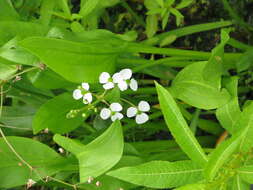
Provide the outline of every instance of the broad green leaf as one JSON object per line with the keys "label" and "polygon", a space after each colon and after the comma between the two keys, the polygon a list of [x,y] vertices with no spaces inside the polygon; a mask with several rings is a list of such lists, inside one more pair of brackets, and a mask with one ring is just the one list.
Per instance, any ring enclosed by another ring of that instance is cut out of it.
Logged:
{"label": "broad green leaf", "polygon": [[40,180],[39,179],[38,174],[42,177],[50,176],[62,170],[63,165],[65,160],[57,154],[54,150],[43,144],[37,141],[28,138],[18,137],[8,137],[7,139],[14,148],[17,153],[30,165],[35,168],[38,173],[30,170],[25,164],[20,161],[7,145],[3,138],[0,138],[0,188],[10,188],[27,184],[28,179],[32,179],[36,181]]}
{"label": "broad green leaf", "polygon": [[237,172],[239,176],[239,177],[248,183],[253,184],[253,165],[247,165],[249,166],[244,166],[238,169],[237,168]]}
{"label": "broad green leaf", "polygon": [[239,119],[241,113],[238,101],[237,90],[238,82],[238,78],[236,77],[232,77],[234,78],[229,78],[226,80],[225,81],[225,86],[231,96],[231,100],[228,103],[221,107],[216,110],[216,116],[219,121],[225,129],[229,131],[231,134],[237,130],[238,129],[234,129],[236,121]]}
{"label": "broad green leaf", "polygon": [[245,182],[245,180],[244,182],[240,176],[240,175],[241,174],[237,175],[233,178],[231,190],[250,190],[250,184]]}
{"label": "broad green leaf", "polygon": [[1,0],[0,3],[0,9],[1,7],[0,16],[0,21],[5,20],[3,21],[10,20],[17,20],[19,19],[19,15],[18,14],[14,8],[11,1],[7,0]]}
{"label": "broad green leaf", "polygon": [[235,127],[234,127],[236,131],[241,133],[242,138],[240,142],[239,149],[239,150],[243,152],[247,152],[252,148],[253,144],[253,102],[252,102],[246,107],[245,107],[241,115],[240,114],[240,118],[237,123],[236,121]]}
{"label": "broad green leaf", "polygon": [[0,59],[0,80],[7,80],[16,73],[17,69],[17,66],[15,65],[3,64]]}
{"label": "broad green leaf", "polygon": [[22,48],[17,45],[18,41],[18,40],[17,36],[9,41],[0,48],[0,57],[1,57],[9,61],[20,64],[27,65],[35,65],[38,63],[38,59],[33,55],[26,51]]}
{"label": "broad green leaf", "polygon": [[74,100],[72,96],[70,94],[66,93],[55,97],[51,99],[41,106],[39,109],[36,113],[33,120],[33,130],[35,134],[36,134],[42,130],[47,128],[51,131],[55,133],[59,133],[61,134],[69,132],[73,130],[79,126],[83,122],[83,118],[80,116],[78,116],[74,118],[66,118],[67,112],[68,114],[70,110],[77,109],[81,108],[85,106],[82,102],[83,101]]}
{"label": "broad green leaf", "polygon": [[10,40],[17,36],[21,39],[22,39],[29,36],[29,37],[34,36],[42,36],[46,34],[47,30],[47,28],[46,28],[41,25],[34,23],[30,22],[12,21],[0,21],[0,29],[1,27],[0,34],[0,46],[4,44]]}
{"label": "broad green leaf", "polygon": [[54,141],[61,146],[74,154],[78,158],[79,162],[80,182],[86,182],[90,176],[95,177],[99,176],[113,167],[120,159],[122,155],[123,151],[123,138],[122,129],[121,125],[119,121],[115,121],[103,134],[98,137],[93,141],[87,145],[83,145],[79,143],[65,137],[58,135],[54,135]]}
{"label": "broad green leaf", "polygon": [[178,187],[185,184],[194,183],[202,179],[202,173],[203,169],[202,169],[196,164],[191,161],[165,162],[167,161],[154,161],[131,167],[124,167],[110,172],[106,175],[112,176],[131,183],[147,187],[156,188],[167,188]]}
{"label": "broad green leaf", "polygon": [[221,32],[221,42],[212,50],[211,55],[208,61],[203,70],[203,73],[202,73],[205,80],[210,81],[216,81],[220,80],[222,72],[223,67],[224,51],[224,47],[228,41],[230,37],[229,36],[229,29],[222,29]]}
{"label": "broad green leaf", "polygon": [[33,107],[13,105],[11,106],[3,106],[2,114],[0,118],[0,122],[9,127],[8,131],[18,132],[18,134],[21,132],[32,132],[32,120],[35,113],[35,109],[31,108]]}
{"label": "broad green leaf", "polygon": [[123,43],[123,41],[117,39],[95,40],[91,40],[84,43],[81,43],[58,39],[42,38],[36,37],[38,38],[28,38],[19,43],[20,45],[31,52],[36,55],[50,68],[57,73],[61,75],[66,79],[72,82],[98,82],[98,78],[101,72],[113,72],[115,68],[115,62],[118,54],[124,50],[127,44]]}
{"label": "broad green leaf", "polygon": [[28,78],[36,88],[49,89],[53,89],[69,87],[75,87],[76,85],[66,80],[56,73],[51,70],[47,68],[48,69],[42,70],[40,70],[27,73],[27,76]]}
{"label": "broad green leaf", "polygon": [[168,91],[156,82],[156,87],[159,101],[162,112],[167,125],[170,130],[176,141],[184,152],[195,162],[203,166],[207,163],[207,158],[203,150],[198,142],[192,133],[181,113],[175,101]]}
{"label": "broad green leaf", "polygon": [[229,139],[221,143],[210,155],[209,160],[204,171],[205,176],[208,181],[212,181],[216,176],[220,168],[230,159],[231,159],[231,155],[236,151],[239,145],[241,139],[241,135],[238,133]]}
{"label": "broad green leaf", "polygon": [[164,7],[164,0],[156,0],[156,1],[159,5],[160,7]]}
{"label": "broad green leaf", "polygon": [[146,33],[148,37],[149,38],[153,37],[156,32],[157,32],[158,28],[158,19],[157,15],[148,15],[146,18]]}
{"label": "broad green leaf", "polygon": [[214,109],[219,107],[225,104],[229,101],[230,97],[229,93],[224,89],[220,90],[220,80],[205,81],[202,74],[206,64],[206,62],[197,62],[187,66],[178,73],[172,84],[172,89],[175,94],[177,98],[195,107],[202,109]]}
{"label": "broad green leaf", "polygon": [[207,190],[206,187],[206,185],[204,184],[199,183],[201,184],[191,184],[174,189],[177,190]]}

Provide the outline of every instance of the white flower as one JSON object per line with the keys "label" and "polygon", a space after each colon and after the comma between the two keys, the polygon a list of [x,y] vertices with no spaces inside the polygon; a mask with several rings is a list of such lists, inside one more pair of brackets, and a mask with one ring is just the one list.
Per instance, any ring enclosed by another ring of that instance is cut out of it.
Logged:
{"label": "white flower", "polygon": [[136,80],[130,77],[132,77],[132,70],[130,69],[124,69],[120,71],[119,74],[118,86],[121,91],[123,91],[127,90],[129,84],[130,89],[134,90],[132,91],[137,91],[138,87],[138,84]]}
{"label": "white flower", "polygon": [[118,103],[112,103],[109,108],[103,108],[100,113],[100,117],[104,120],[109,119],[107,118],[111,117],[111,120],[114,121],[118,119],[119,120],[121,120],[123,118],[123,114],[120,113],[121,110],[122,112],[122,106]]}
{"label": "white flower", "polygon": [[89,91],[89,84],[87,83],[82,83],[80,87],[79,86],[77,90],[76,88],[73,92],[73,97],[74,99],[79,100],[79,99],[83,98],[83,100],[84,104],[88,104],[92,102],[92,95]]}
{"label": "white flower", "polygon": [[143,112],[148,112],[150,110],[150,106],[148,102],[144,101],[140,101],[138,105],[138,108],[134,107],[131,107],[127,109],[127,117],[132,118],[130,117],[135,117],[135,120],[137,124],[142,124],[148,121],[149,117],[146,113]]}
{"label": "white flower", "polygon": [[111,77],[109,73],[105,72],[102,72],[99,77],[99,81],[102,85],[103,83],[103,88],[107,90],[114,88],[116,83],[120,82],[121,81],[122,81],[121,75],[118,73],[116,73]]}

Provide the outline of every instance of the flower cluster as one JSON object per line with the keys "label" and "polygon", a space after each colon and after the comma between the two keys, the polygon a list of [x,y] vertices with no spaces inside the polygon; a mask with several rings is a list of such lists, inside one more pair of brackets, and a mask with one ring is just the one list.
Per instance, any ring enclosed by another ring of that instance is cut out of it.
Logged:
{"label": "flower cluster", "polygon": [[[138,85],[137,81],[133,78],[132,79],[132,74],[133,74],[131,69],[124,69],[119,72],[116,73],[111,76],[110,74],[106,72],[102,72],[99,77],[99,82],[102,84],[105,91],[103,94],[105,94],[107,90],[114,89],[112,88],[118,87],[120,91],[124,91],[128,89],[129,88],[134,91],[137,91],[138,87]],[[132,104],[130,105],[132,106],[127,109],[127,117],[132,118],[130,117],[135,117],[135,120],[137,124],[142,124],[146,122],[149,118],[147,114],[144,112],[148,112],[150,109],[150,105],[145,101],[140,101],[138,105],[139,106],[135,106],[131,103],[127,101],[127,103]],[[120,120],[125,116],[120,112],[124,109],[123,108],[121,104],[117,102],[115,102],[111,104],[106,103],[108,106],[108,108],[103,108],[100,113],[100,117],[105,120],[109,118],[113,121],[118,120],[116,119]],[[83,82],[78,88],[73,91],[73,98],[77,100],[82,99],[84,104],[91,104],[93,99],[93,95],[96,96],[90,92],[90,87],[88,83]],[[103,102],[107,102],[104,99]],[[71,115],[73,111],[74,110],[72,110]]]}
{"label": "flower cluster", "polygon": [[[137,124],[142,124],[148,121],[149,117],[145,112],[147,112],[150,110],[150,106],[148,102],[144,101],[140,101],[138,105],[138,107],[134,106],[128,108],[127,111],[127,117],[132,118],[130,117],[135,117],[135,120]],[[119,112],[121,112],[123,108],[122,108],[121,104],[115,102],[115,103],[110,104],[109,108],[103,108],[100,113],[100,117],[105,120],[109,118],[113,121],[117,120],[116,119],[120,120],[124,117],[122,113]]]}
{"label": "flower cluster", "polygon": [[103,88],[107,90],[110,89],[114,88],[116,85],[122,91],[124,91],[128,89],[128,85],[133,91],[137,91],[138,87],[138,85],[137,81],[133,78],[132,77],[132,70],[130,69],[124,69],[119,72],[114,74],[113,74],[112,78],[109,73],[105,72],[101,73],[99,80],[100,83],[103,84]]}

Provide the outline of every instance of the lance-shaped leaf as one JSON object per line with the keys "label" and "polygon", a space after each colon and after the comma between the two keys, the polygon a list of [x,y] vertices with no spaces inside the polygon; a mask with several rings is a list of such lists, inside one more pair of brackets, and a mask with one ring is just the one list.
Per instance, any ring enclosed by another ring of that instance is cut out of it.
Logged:
{"label": "lance-shaped leaf", "polygon": [[230,100],[230,96],[228,92],[224,89],[220,91],[220,79],[207,81],[203,77],[203,70],[208,62],[196,62],[186,67],[179,72],[176,77],[173,81],[172,85],[172,89],[177,98],[195,107],[202,109],[214,109],[219,107],[225,104]]}
{"label": "lance-shaped leaf", "polygon": [[123,151],[123,137],[121,123],[117,120],[100,136],[93,141],[87,145],[83,145],[80,143],[68,138],[58,135],[54,135],[54,141],[61,146],[74,154],[78,158],[79,162],[80,182],[86,182],[90,176],[95,177],[99,176],[105,172],[113,167],[120,159],[122,155]]}
{"label": "lance-shaped leaf", "polygon": [[245,107],[241,115],[240,114],[240,119],[236,123],[234,128],[239,132],[241,133],[242,138],[240,142],[239,150],[245,152],[249,151],[252,148],[253,144],[253,102],[252,102],[247,106]]}
{"label": "lance-shaped leaf", "polygon": [[208,180],[213,180],[220,168],[230,159],[232,154],[237,150],[245,152],[249,150],[252,146],[253,142],[252,138],[253,130],[253,103],[252,103],[246,107],[243,111],[239,120],[236,121],[235,127],[238,131],[229,139],[225,141],[216,148],[211,154],[207,165],[204,172],[207,179]]}
{"label": "lance-shaped leaf", "polygon": [[239,118],[241,113],[238,101],[237,91],[238,79],[237,77],[232,77],[234,78],[228,78],[224,80],[226,88],[229,92],[231,94],[231,98],[229,102],[216,110],[216,116],[221,124],[222,124],[222,126],[232,134],[233,133],[238,129],[235,128],[235,124],[236,122]]}
{"label": "lance-shaped leaf", "polygon": [[125,49],[125,45],[122,41],[117,39],[97,40],[87,40],[81,43],[59,39],[36,37],[32,38],[28,38],[20,42],[19,44],[26,49],[32,53],[37,56],[50,68],[54,71],[62,76],[66,79],[72,82],[98,82],[99,75],[103,72],[113,72],[115,69],[115,63],[119,53]]}
{"label": "lance-shaped leaf", "polygon": [[247,166],[242,167],[238,169],[237,168],[237,172],[240,177],[241,178],[245,181],[251,184],[253,184],[253,165],[249,165]]}
{"label": "lance-shaped leaf", "polygon": [[172,134],[183,151],[195,162],[201,165],[202,166],[206,164],[207,160],[207,158],[203,150],[189,128],[178,107],[175,101],[168,91],[156,82],[156,90],[157,88],[159,102],[165,119],[166,123]]}
{"label": "lance-shaped leaf", "polygon": [[52,175],[62,170],[67,163],[65,163],[65,159],[57,154],[54,150],[43,144],[37,141],[28,138],[18,137],[7,137],[8,142],[14,147],[16,152],[31,166],[36,169],[32,171],[19,159],[17,157],[10,149],[6,143],[3,138],[0,138],[0,188],[10,188],[26,184],[29,178],[35,181],[37,181],[44,177]]}
{"label": "lance-shaped leaf", "polygon": [[81,102],[83,101],[78,101],[74,100],[70,94],[66,93],[65,93],[51,99],[41,106],[38,111],[37,111],[33,120],[33,130],[35,134],[42,130],[47,128],[51,131],[55,133],[59,133],[61,134],[69,132],[73,130],[79,126],[83,121],[84,118],[80,117],[71,118],[67,118],[67,114],[70,110],[82,108],[85,105]]}
{"label": "lance-shaped leaf", "polygon": [[205,171],[204,169],[205,176],[207,180],[212,181],[218,172],[221,167],[230,159],[232,154],[235,152],[239,145],[241,139],[241,135],[238,133],[231,138],[223,142],[212,152],[209,158],[208,164],[206,166]]}
{"label": "lance-shaped leaf", "polygon": [[154,161],[143,164],[137,166],[129,167],[125,167],[106,173],[109,175],[131,183],[143,186],[154,188],[167,188],[178,187],[185,184],[194,183],[202,179],[202,168],[193,162],[188,160],[186,161],[171,162],[163,161]]}

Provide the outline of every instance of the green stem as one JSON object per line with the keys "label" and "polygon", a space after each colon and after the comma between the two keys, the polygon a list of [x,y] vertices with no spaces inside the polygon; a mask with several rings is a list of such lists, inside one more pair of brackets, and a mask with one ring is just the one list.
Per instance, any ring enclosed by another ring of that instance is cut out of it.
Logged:
{"label": "green stem", "polygon": [[199,117],[201,110],[197,108],[192,117],[190,125],[190,129],[191,129],[194,135],[195,135],[197,128]]}
{"label": "green stem", "polygon": [[253,46],[248,45],[236,40],[232,38],[230,38],[228,42],[228,44],[236,48],[241,49],[246,51],[250,49],[253,49]]}

